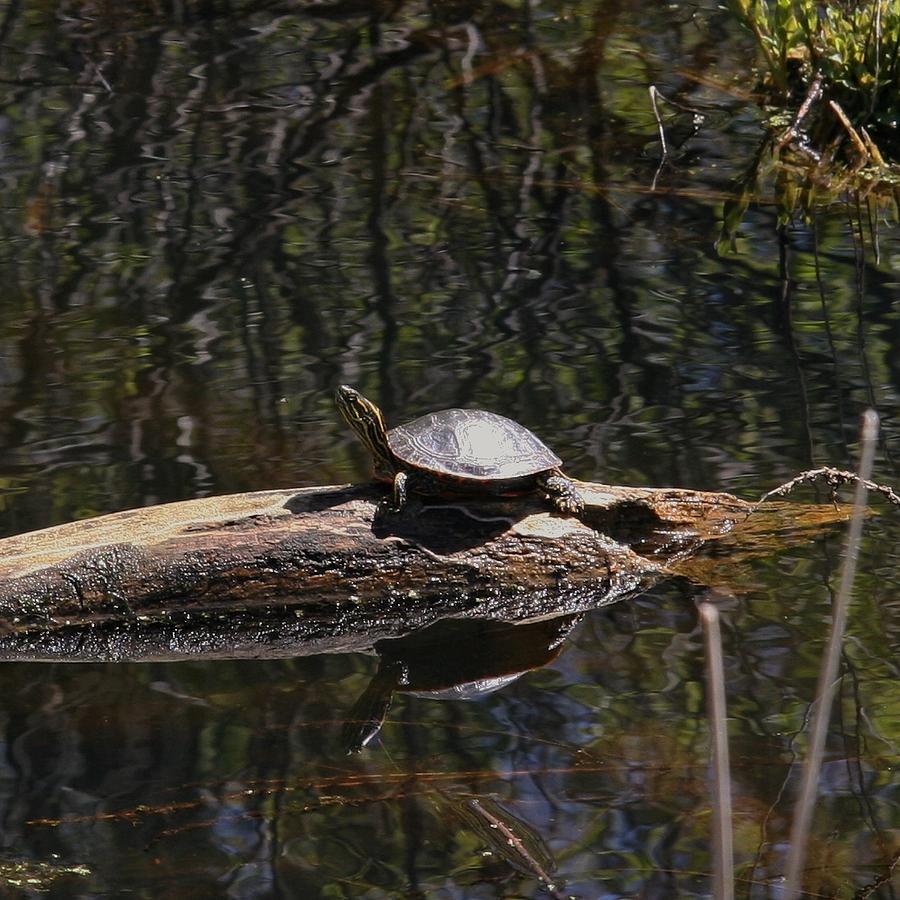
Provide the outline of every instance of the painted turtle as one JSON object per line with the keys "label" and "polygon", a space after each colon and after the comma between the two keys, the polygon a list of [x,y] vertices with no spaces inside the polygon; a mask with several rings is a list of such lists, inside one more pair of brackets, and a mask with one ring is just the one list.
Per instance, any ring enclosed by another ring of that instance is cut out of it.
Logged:
{"label": "painted turtle", "polygon": [[431,413],[388,431],[380,409],[356,390],[344,384],[336,390],[336,403],[344,418],[374,457],[376,479],[393,483],[393,507],[398,510],[405,504],[409,491],[425,494],[458,493],[482,493],[510,495],[539,490],[546,493],[557,509],[564,513],[581,513],[585,503],[573,483],[560,472],[561,460],[528,429],[508,418],[484,410],[448,409]]}

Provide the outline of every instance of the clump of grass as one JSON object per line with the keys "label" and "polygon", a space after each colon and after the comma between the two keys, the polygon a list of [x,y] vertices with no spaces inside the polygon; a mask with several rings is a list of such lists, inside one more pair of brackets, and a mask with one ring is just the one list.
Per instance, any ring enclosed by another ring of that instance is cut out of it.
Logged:
{"label": "clump of grass", "polygon": [[778,148],[792,147],[819,161],[841,156],[857,169],[866,166],[887,167],[900,158],[900,2],[892,0],[730,0],[740,19],[754,33],[766,68],[760,81],[767,103],[779,107],[782,123],[788,111],[791,124],[783,133]]}
{"label": "clump of grass", "polygon": [[900,219],[900,0],[730,0],[731,6],[756,39],[760,50],[759,92],[768,114],[767,132],[751,164],[736,185],[736,198],[725,203],[719,252],[734,252],[738,229],[748,206],[759,198],[760,188],[774,176],[775,205],[782,225],[798,215],[812,216],[816,207],[846,200],[854,210],[867,209],[870,228],[882,209],[890,218]]}

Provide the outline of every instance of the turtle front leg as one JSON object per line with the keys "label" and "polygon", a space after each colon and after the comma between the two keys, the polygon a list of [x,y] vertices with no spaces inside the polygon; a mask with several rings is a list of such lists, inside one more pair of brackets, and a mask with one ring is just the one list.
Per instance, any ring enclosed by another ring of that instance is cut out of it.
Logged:
{"label": "turtle front leg", "polygon": [[579,514],[584,511],[584,499],[571,480],[566,477],[558,470],[552,470],[539,476],[538,481],[539,488],[545,492],[559,511],[567,514],[571,513]]}
{"label": "turtle front leg", "polygon": [[408,498],[409,488],[409,474],[403,471],[400,471],[395,474],[393,482],[393,490],[391,507],[394,512],[400,512],[406,504]]}
{"label": "turtle front leg", "polygon": [[434,495],[440,493],[440,484],[428,474],[416,470],[406,471],[400,470],[393,477],[393,487],[388,504],[391,511],[397,513],[406,508],[411,493],[417,495]]}

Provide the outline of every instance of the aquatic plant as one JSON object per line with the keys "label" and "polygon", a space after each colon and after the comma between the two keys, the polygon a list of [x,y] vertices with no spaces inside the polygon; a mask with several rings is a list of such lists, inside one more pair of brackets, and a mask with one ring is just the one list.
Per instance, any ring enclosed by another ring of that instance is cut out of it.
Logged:
{"label": "aquatic plant", "polygon": [[817,208],[846,201],[851,220],[857,222],[861,241],[864,226],[877,253],[877,223],[881,217],[900,218],[900,4],[893,0],[730,0],[731,6],[756,39],[760,52],[757,94],[766,112],[767,132],[747,169],[735,182],[735,196],[724,204],[722,230],[717,247],[722,254],[735,250],[737,233],[748,206],[771,189],[781,227],[799,215],[812,219]]}
{"label": "aquatic plant", "polygon": [[[900,5],[893,0],[838,0],[824,4],[813,0],[730,0],[740,19],[754,33],[765,67],[760,82],[766,103],[780,107],[781,115],[773,117],[772,125],[783,130],[780,147],[791,145],[812,158],[831,157],[837,150],[856,167],[867,165],[885,166],[885,160],[900,160]],[[786,110],[794,113],[784,131]]]}

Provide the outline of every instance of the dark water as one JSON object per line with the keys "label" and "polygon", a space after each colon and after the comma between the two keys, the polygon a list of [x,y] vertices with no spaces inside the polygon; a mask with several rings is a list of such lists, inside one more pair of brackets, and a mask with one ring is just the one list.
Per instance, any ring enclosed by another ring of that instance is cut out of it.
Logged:
{"label": "dark water", "polygon": [[[752,499],[805,467],[854,465],[859,412],[873,405],[883,417],[876,478],[896,485],[900,373],[900,242],[890,199],[832,197],[807,216],[786,214],[784,180],[762,159],[759,185],[727,251],[721,229],[763,141],[762,114],[750,98],[750,43],[717,4],[529,4],[34,3],[12,0],[0,10],[0,530],[7,535],[113,510],[218,493],[365,479],[368,459],[337,419],[330,396],[335,383],[351,382],[378,399],[393,422],[442,406],[488,406],[534,427],[582,479],[727,490]],[[565,624],[566,641],[525,675],[467,701],[397,693],[384,730],[357,757],[342,754],[341,723],[378,668],[370,656],[119,666],[4,664],[0,754],[1,870],[13,896],[468,898],[709,896],[710,802],[703,652],[691,588],[669,583],[635,601]],[[839,533],[723,573],[725,642],[739,896],[778,897],[809,715],[842,553]],[[895,897],[900,829],[900,614],[896,513],[868,524],[804,882],[811,897]],[[672,162],[662,170],[648,84],[679,105],[662,104]]]}

